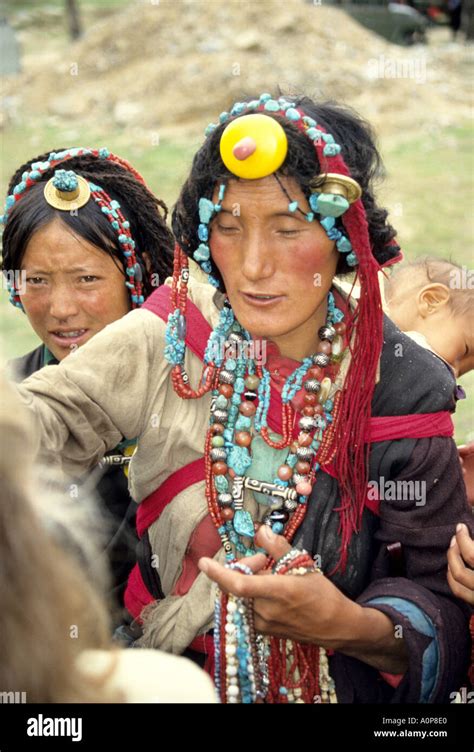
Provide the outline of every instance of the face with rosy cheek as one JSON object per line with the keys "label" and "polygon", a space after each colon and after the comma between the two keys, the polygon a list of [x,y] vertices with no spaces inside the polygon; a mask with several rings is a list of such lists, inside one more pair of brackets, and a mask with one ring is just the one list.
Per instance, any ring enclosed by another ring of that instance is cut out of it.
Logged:
{"label": "face with rosy cheek", "polygon": [[91,244],[84,239],[73,234],[61,220],[56,219],[33,234],[27,246],[21,266],[26,282],[24,291],[19,295],[30,323],[38,336],[57,359],[61,360],[77,347],[82,345],[108,324],[120,318],[130,310],[130,302],[120,262],[111,258],[105,251]]}
{"label": "face with rosy cheek", "polygon": [[[212,258],[222,277],[228,297],[238,321],[254,337],[271,339],[278,345],[282,354],[299,360],[314,352],[318,341],[318,328],[326,322],[327,294],[331,287],[337,264],[339,254],[323,228],[316,220],[308,222],[303,214],[312,211],[296,180],[282,177],[280,181],[293,201],[297,201],[302,212],[288,212],[289,200],[273,175],[259,180],[230,180],[227,185],[221,209],[211,224],[210,245]],[[218,192],[217,188],[212,199],[217,202]]]}

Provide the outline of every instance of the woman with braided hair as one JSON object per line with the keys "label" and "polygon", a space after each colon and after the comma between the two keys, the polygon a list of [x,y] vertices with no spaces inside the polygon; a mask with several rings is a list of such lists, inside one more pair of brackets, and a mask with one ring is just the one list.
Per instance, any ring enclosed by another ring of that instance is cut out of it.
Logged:
{"label": "woman with braided hair", "polygon": [[[31,352],[12,361],[8,368],[16,381],[21,381],[45,365],[58,363],[108,325],[139,305],[171,272],[172,236],[166,224],[167,207],[153,195],[138,172],[126,161],[102,149],[63,149],[37,157],[18,169],[10,180],[3,234],[3,270],[9,284],[11,301],[25,313],[42,344]],[[134,561],[134,504],[130,498],[124,471],[135,442],[124,442],[105,458],[105,469],[98,483],[98,494],[110,516],[111,541],[108,547],[119,605],[128,573]]]}
{"label": "woman with braided hair", "polygon": [[[265,95],[237,103],[208,128],[172,215],[176,240],[173,276],[138,309],[116,322],[59,366],[33,375],[18,390],[36,419],[38,445],[45,459],[59,452],[67,471],[92,465],[122,436],[140,438],[130,466],[131,495],[137,500],[138,561],[129,579],[124,603],[143,633],[136,645],[191,655],[212,673],[222,702],[444,702],[461,683],[469,659],[468,615],[447,585],[445,551],[458,521],[469,523],[469,511],[452,432],[455,381],[435,357],[404,336],[382,313],[377,271],[400,258],[393,231],[372,190],[379,160],[370,127],[346,107],[299,98]],[[341,290],[337,276],[353,269],[361,288],[357,302]],[[210,285],[189,277],[189,257],[199,264]]]}

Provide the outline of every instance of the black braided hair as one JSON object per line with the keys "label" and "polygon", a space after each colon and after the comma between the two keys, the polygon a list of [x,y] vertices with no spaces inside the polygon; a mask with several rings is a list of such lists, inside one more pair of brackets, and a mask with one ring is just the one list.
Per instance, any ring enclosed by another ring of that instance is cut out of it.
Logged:
{"label": "black braided hair", "polygon": [[[378,262],[382,264],[397,256],[400,248],[392,242],[397,233],[387,221],[388,212],[377,204],[374,194],[374,182],[383,175],[383,165],[376,146],[374,134],[370,125],[351,109],[336,102],[315,103],[307,97],[286,97],[286,101],[292,102],[324,127],[341,147],[341,153],[353,178],[362,188],[362,199],[366,212],[373,253]],[[198,203],[200,197],[211,198],[217,183],[238,179],[227,170],[220,156],[219,143],[226,123],[218,126],[205,141],[194,158],[189,176],[183,186],[172,216],[172,226],[177,241],[187,255],[191,256],[199,244],[197,233],[199,224]],[[288,138],[288,154],[277,174],[296,179],[306,197],[310,196],[310,181],[314,181],[320,173],[320,166],[313,144],[297,127],[281,116],[268,112],[269,116],[274,117],[282,126]],[[345,254],[340,254],[336,274],[344,274],[354,270],[346,264]],[[212,274],[222,283],[220,275],[213,263]]]}
{"label": "black braided hair", "polygon": [[[66,160],[44,174],[38,184],[30,188],[11,210],[3,234],[3,269],[19,269],[28,243],[34,232],[58,217],[76,234],[103,250],[119,261],[125,274],[125,262],[117,235],[95,201],[90,201],[75,214],[56,210],[45,201],[43,196],[44,184],[53,176],[55,169],[73,170],[80,175],[104,189],[111,197],[119,202],[125,218],[129,221],[131,233],[136,245],[136,256],[143,269],[144,297],[148,295],[172,273],[173,263],[173,236],[166,223],[168,210],[164,202],[153,195],[150,190],[123,166],[113,161],[88,155],[83,155]],[[19,168],[11,178],[7,193],[12,194],[13,189],[21,180],[23,172],[31,170],[31,163],[47,161],[50,152],[34,158]],[[148,254],[151,267],[148,274],[143,256],[144,251]],[[55,149],[56,154],[66,149]]]}

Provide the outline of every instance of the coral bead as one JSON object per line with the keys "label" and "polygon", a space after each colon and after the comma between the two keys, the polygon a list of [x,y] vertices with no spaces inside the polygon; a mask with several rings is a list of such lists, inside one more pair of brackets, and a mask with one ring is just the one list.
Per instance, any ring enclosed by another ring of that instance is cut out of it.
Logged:
{"label": "coral bead", "polygon": [[229,384],[223,384],[219,385],[219,389],[218,390],[220,394],[221,394],[228,399],[231,397],[234,391],[233,386]]}
{"label": "coral bead", "polygon": [[287,465],[284,464],[279,467],[277,472],[278,476],[281,480],[287,481],[288,480],[292,477],[293,471],[291,467]]}
{"label": "coral bead", "polygon": [[296,472],[302,475],[305,475],[309,473],[311,468],[310,467],[310,463],[302,461],[298,461],[296,464],[295,468]]}
{"label": "coral bead", "polygon": [[224,475],[227,473],[228,467],[226,463],[222,461],[217,461],[212,464],[212,471],[214,475]]}
{"label": "coral bead", "polygon": [[224,521],[229,521],[233,519],[234,515],[234,510],[231,508],[226,507],[228,508],[225,508],[221,509],[221,516]]}
{"label": "coral bead", "polygon": [[246,417],[250,417],[254,415],[256,411],[256,407],[252,402],[248,401],[244,401],[240,404],[239,409],[240,413]]}
{"label": "coral bead", "polygon": [[311,416],[312,417],[315,413],[315,408],[312,406],[305,406],[303,409],[303,414],[307,416]]}
{"label": "coral bead", "polygon": [[314,408],[314,415],[322,415],[324,412],[324,410],[321,404],[318,403]]}
{"label": "coral bead", "polygon": [[314,406],[316,405],[318,401],[317,394],[313,393],[308,393],[304,395],[304,402],[306,406]]}
{"label": "coral bead", "polygon": [[301,482],[296,485],[296,490],[298,494],[304,496],[308,496],[311,492],[312,488],[311,483],[304,481],[305,482]]}
{"label": "coral bead", "polygon": [[214,423],[211,429],[213,434],[216,435],[222,435],[225,429],[225,425],[218,423]]}
{"label": "coral bead", "polygon": [[250,433],[245,431],[238,431],[235,435],[235,439],[236,443],[240,446],[246,447],[250,446],[252,438]]}
{"label": "coral bead", "polygon": [[344,322],[340,322],[335,324],[334,328],[337,334],[342,335],[345,333],[346,329],[346,325]]}

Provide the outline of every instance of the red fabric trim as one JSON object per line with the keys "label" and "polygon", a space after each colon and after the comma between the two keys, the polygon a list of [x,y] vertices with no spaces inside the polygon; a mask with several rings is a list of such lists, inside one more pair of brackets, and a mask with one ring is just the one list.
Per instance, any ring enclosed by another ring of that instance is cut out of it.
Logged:
{"label": "red fabric trim", "polygon": [[[196,356],[203,360],[206,346],[212,330],[210,325],[195,304],[188,298],[187,303],[186,320],[186,344]],[[142,306],[142,309],[146,309],[151,311],[167,322],[168,316],[173,310],[171,303],[171,288],[165,284],[155,290]]]}
{"label": "red fabric trim", "polygon": [[405,438],[426,438],[436,436],[452,437],[454,433],[454,427],[451,415],[447,410],[434,413],[401,415],[403,416],[392,416],[372,417],[364,439],[368,443]]}
{"label": "red fabric trim", "polygon": [[404,676],[404,674],[397,675],[384,672],[379,672],[381,676],[391,687],[397,689]]}
{"label": "red fabric trim", "polygon": [[144,584],[138,564],[135,564],[129,576],[124,596],[124,603],[126,608],[133,617],[133,618],[138,619],[144,607],[155,600]]}
{"label": "red fabric trim", "polygon": [[164,509],[171,500],[182,491],[194,484],[205,479],[205,469],[204,458],[201,457],[179,469],[173,473],[153,492],[139,504],[136,517],[136,524],[139,537],[141,537],[146,530],[154,521],[158,519]]}
{"label": "red fabric trim", "polygon": [[198,565],[200,558],[205,557],[213,558],[219,550],[221,546],[221,540],[214,523],[210,515],[208,513],[194,529],[191,534],[183,561],[182,571],[171,593],[173,595],[183,596],[189,591],[200,571]]}
{"label": "red fabric trim", "polygon": [[206,660],[204,665],[204,669],[213,679],[214,677],[215,663],[214,640],[211,635],[206,634],[197,636],[188,647],[188,648],[206,655]]}

